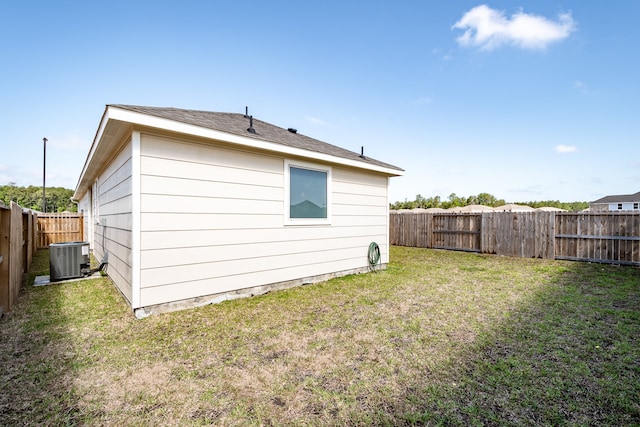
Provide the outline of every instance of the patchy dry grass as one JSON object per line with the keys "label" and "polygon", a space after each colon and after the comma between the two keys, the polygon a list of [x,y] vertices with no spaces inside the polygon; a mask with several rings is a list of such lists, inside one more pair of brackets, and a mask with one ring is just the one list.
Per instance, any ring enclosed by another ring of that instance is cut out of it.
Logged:
{"label": "patchy dry grass", "polygon": [[[348,277],[251,298],[137,320],[107,278],[34,288],[26,285],[16,308],[0,322],[0,424],[97,425],[640,425],[640,269],[581,263],[507,258],[464,253],[393,247],[387,271]],[[36,274],[47,274],[46,251],[39,253],[26,280],[30,286]]]}

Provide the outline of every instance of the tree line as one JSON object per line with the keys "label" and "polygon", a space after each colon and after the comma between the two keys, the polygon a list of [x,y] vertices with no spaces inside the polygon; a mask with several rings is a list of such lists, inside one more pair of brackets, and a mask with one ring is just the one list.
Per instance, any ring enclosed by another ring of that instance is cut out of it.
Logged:
{"label": "tree line", "polygon": [[[32,186],[24,187],[16,186],[14,182],[8,185],[0,186],[0,203],[9,206],[11,201],[15,202],[23,208],[30,209],[37,211],[42,211],[43,192],[42,187]],[[71,201],[74,191],[61,187],[46,187],[46,212],[77,212],[77,205]]]}
{"label": "tree line", "polygon": [[[404,200],[390,204],[391,210],[422,208],[437,208],[448,209],[454,207],[462,207],[470,205],[484,205],[492,207],[496,207],[506,204],[505,199],[499,199],[492,194],[486,193],[465,197],[452,193],[447,200],[442,200],[440,196],[426,197],[418,194],[414,201]],[[0,202],[8,206],[12,200],[24,208],[40,211],[42,210],[42,187],[33,186],[23,187],[16,186],[14,182],[0,187]],[[77,205],[71,201],[73,190],[57,187],[46,187],[46,212],[77,212]],[[552,207],[564,209],[570,211],[579,211],[589,207],[588,202],[561,202],[557,200],[514,202],[518,204],[528,205],[534,208],[545,207]]]}
{"label": "tree line", "polygon": [[[493,195],[488,193],[483,193],[466,197],[459,196],[454,193],[449,195],[448,200],[441,200],[440,196],[430,197],[426,198],[419,194],[417,195],[415,200],[411,201],[398,201],[390,205],[391,210],[422,208],[438,208],[447,209],[455,207],[462,207],[470,205],[483,205],[493,207],[501,206],[506,204],[505,199],[499,199]],[[545,207],[553,207],[567,210],[568,211],[580,211],[589,207],[589,202],[561,202],[557,200],[549,200],[545,201],[514,202],[516,204],[527,205],[534,208]]]}

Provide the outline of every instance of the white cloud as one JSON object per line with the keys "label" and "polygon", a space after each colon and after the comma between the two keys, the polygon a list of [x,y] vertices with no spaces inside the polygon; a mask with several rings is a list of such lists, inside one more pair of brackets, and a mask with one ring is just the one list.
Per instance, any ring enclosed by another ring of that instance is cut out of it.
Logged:
{"label": "white cloud", "polygon": [[597,176],[592,176],[589,180],[590,183],[593,184],[601,184],[605,182],[602,178],[603,177]]}
{"label": "white cloud", "polygon": [[[449,61],[453,59],[452,51],[450,49],[449,51],[445,53],[442,55],[442,59],[445,61]],[[434,48],[431,52],[432,55],[439,55],[442,53],[440,49],[438,48]]]}
{"label": "white cloud", "polygon": [[77,130],[68,131],[64,136],[54,136],[48,139],[47,143],[47,147],[52,147],[61,150],[68,150],[72,151],[77,150],[86,150],[90,145],[92,141],[88,141],[80,136],[80,134]]}
{"label": "white cloud", "polygon": [[414,103],[420,105],[425,105],[430,104],[433,102],[431,98],[427,97],[422,97],[417,99],[416,99]]}
{"label": "white cloud", "polygon": [[578,151],[577,147],[575,146],[570,146],[562,144],[560,144],[556,146],[555,145],[554,150],[559,153],[570,153]]}
{"label": "white cloud", "polygon": [[589,95],[591,93],[590,92],[587,87],[586,83],[585,83],[581,81],[577,80],[573,82],[573,88],[580,93],[585,95]]}
{"label": "white cloud", "polygon": [[305,115],[304,120],[312,124],[326,126],[328,125],[328,123],[321,119],[308,116],[306,116]]}
{"label": "white cloud", "polygon": [[463,34],[456,39],[461,46],[470,47],[478,47],[483,50],[491,50],[506,44],[526,49],[544,49],[551,43],[567,38],[571,32],[576,31],[576,24],[570,13],[559,14],[557,21],[552,21],[544,17],[531,14],[527,14],[522,11],[517,12],[510,17],[505,16],[504,12],[492,9],[485,5],[480,5],[466,12],[460,20],[454,24],[452,28],[464,30]]}
{"label": "white cloud", "polygon": [[[626,167],[627,166],[630,168],[636,168],[640,169],[640,161],[630,161],[626,163]],[[0,169],[1,171],[1,167]]]}

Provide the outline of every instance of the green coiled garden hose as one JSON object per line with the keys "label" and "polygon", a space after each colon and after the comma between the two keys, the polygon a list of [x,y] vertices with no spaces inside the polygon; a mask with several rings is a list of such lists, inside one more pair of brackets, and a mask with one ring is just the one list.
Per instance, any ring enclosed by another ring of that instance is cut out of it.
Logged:
{"label": "green coiled garden hose", "polygon": [[375,242],[371,242],[369,246],[368,253],[368,258],[370,269],[375,270],[376,265],[380,262],[380,250],[378,244]]}

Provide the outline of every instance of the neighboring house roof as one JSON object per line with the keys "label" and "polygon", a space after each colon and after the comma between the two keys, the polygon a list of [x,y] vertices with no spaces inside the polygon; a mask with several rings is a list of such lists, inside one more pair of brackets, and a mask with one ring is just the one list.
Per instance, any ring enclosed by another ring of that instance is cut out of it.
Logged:
{"label": "neighboring house roof", "polygon": [[600,199],[591,202],[591,204],[619,203],[640,202],[640,192],[629,195],[614,195],[606,196]]}
{"label": "neighboring house roof", "polygon": [[416,213],[420,213],[424,212],[427,213],[442,212],[446,212],[446,210],[442,208],[430,207],[432,208],[414,208],[410,211]]}
{"label": "neighboring house roof", "polygon": [[553,207],[543,206],[545,207],[540,207],[535,209],[538,211],[555,212],[567,212],[567,210],[565,209]]}
{"label": "neighboring house roof", "polygon": [[242,113],[228,113],[181,109],[169,107],[155,107],[113,104],[107,105],[77,184],[75,197],[94,179],[100,165],[130,129],[131,124],[135,125],[223,141],[232,144],[277,152],[290,156],[300,156],[322,161],[337,163],[396,176],[402,175],[404,171],[399,167],[302,135],[296,131],[278,127],[255,118],[252,119],[254,132],[249,131],[250,119]]}
{"label": "neighboring house roof", "polygon": [[493,208],[485,205],[471,204],[473,205],[467,205],[462,207],[458,206],[447,209],[446,212],[463,213],[465,212],[470,213],[484,212],[493,211]]}
{"label": "neighboring house roof", "polygon": [[496,211],[520,212],[525,212],[534,211],[535,209],[527,205],[523,205],[510,203],[511,204],[507,204],[493,208]]}
{"label": "neighboring house roof", "polygon": [[461,208],[459,212],[487,212],[495,210],[492,207],[484,205],[473,204],[471,205],[467,205]]}

